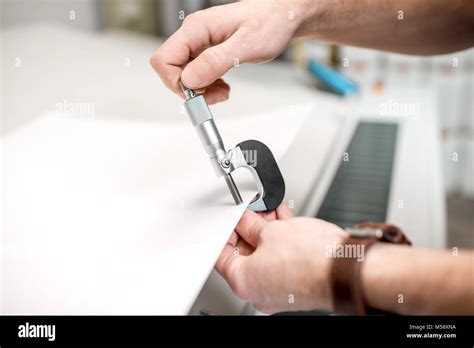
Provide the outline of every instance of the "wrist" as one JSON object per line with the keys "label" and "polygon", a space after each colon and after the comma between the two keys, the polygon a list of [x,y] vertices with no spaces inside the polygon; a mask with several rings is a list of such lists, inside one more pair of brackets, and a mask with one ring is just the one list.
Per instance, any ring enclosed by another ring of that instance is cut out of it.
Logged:
{"label": "wrist", "polygon": [[[307,246],[308,254],[297,256],[305,260],[304,264],[294,270],[299,273],[300,281],[292,282],[299,285],[298,290],[306,300],[303,310],[310,310],[319,309],[332,311],[333,307],[333,293],[331,283],[333,262],[336,248],[343,244],[348,235],[348,233],[336,225],[321,220],[313,219],[314,225],[308,235],[307,240],[309,242]],[[318,231],[315,237],[314,230]],[[309,261],[307,267],[304,265]],[[310,242],[312,240],[314,244]]]}
{"label": "wrist", "polygon": [[327,17],[327,5],[325,1],[303,0],[295,0],[293,5],[296,9],[297,27],[294,37],[314,36],[317,34],[318,30],[323,18]]}
{"label": "wrist", "polygon": [[[324,269],[324,279],[322,292],[323,306],[324,309],[328,309],[330,311],[334,311],[334,293],[332,283],[334,260],[333,258],[337,257],[337,248],[343,245],[345,241],[350,235],[346,232],[338,227],[337,226],[338,230],[335,234],[331,244],[325,246],[325,259],[326,261]],[[330,256],[327,252],[328,247],[332,251]]]}
{"label": "wrist", "polygon": [[316,10],[318,7],[313,0],[278,0],[272,4],[275,4],[274,10],[283,9],[285,13],[285,15],[289,21],[289,25],[293,32],[293,36],[302,36],[307,35],[306,30],[309,33],[310,26],[317,12]]}
{"label": "wrist", "polygon": [[365,260],[360,274],[365,303],[370,307],[389,312],[396,313],[400,313],[400,309],[399,295],[403,295],[397,288],[405,280],[397,276],[401,273],[397,269],[403,269],[407,266],[404,266],[406,258],[404,251],[412,251],[411,249],[396,245],[378,242],[373,245]]}

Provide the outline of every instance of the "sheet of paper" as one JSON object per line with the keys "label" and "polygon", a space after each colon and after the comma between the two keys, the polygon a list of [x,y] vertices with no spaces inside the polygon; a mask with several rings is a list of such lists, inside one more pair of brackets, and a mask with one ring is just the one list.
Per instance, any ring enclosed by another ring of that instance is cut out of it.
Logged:
{"label": "sheet of paper", "polygon": [[[245,205],[235,206],[223,180],[216,177],[194,130],[188,122],[165,126],[159,122],[119,122],[66,119],[48,114],[23,128],[7,134],[3,142],[4,211],[2,225],[2,312],[9,314],[186,314],[199,292],[232,230],[255,193],[246,176],[238,179]],[[284,152],[304,118],[295,118],[284,123],[286,111],[218,124],[228,146],[250,138],[256,138],[267,143],[278,158]]]}

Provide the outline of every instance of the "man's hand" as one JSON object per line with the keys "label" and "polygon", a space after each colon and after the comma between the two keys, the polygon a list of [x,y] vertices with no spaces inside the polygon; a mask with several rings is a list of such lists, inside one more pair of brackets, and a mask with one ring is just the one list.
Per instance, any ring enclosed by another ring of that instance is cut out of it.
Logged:
{"label": "man's hand", "polygon": [[[333,309],[333,301],[331,288],[331,275],[332,259],[326,255],[327,248],[342,244],[347,235],[345,231],[333,224],[313,218],[294,217],[290,209],[286,205],[282,205],[273,212],[257,213],[247,210],[244,214],[216,263],[216,268],[229,284],[236,295],[252,303],[256,309],[266,313],[320,309]],[[361,274],[362,285],[365,300],[370,307],[399,314],[438,315],[472,315],[474,311],[472,272],[474,256],[472,251],[460,250],[458,255],[448,251],[426,250],[386,243],[376,243],[365,256]],[[400,302],[401,293],[405,299]]]}
{"label": "man's hand", "polygon": [[282,52],[294,34],[302,20],[302,15],[307,12],[303,7],[307,5],[307,1],[270,0],[248,1],[214,7],[194,13],[186,17],[182,25],[153,55],[150,62],[168,88],[182,96],[182,92],[178,85],[180,77],[185,86],[205,93],[206,100],[210,104],[225,100],[229,97],[230,86],[220,78],[230,69],[239,64],[250,62],[257,63],[272,60]]}
{"label": "man's hand", "polygon": [[330,258],[325,257],[325,248],[342,242],[347,233],[335,225],[318,219],[295,217],[286,205],[282,205],[274,212],[260,214],[247,210],[244,214],[216,263],[216,269],[226,280],[237,295],[253,304],[257,310],[267,313],[319,309],[331,309],[332,303],[330,284]]}

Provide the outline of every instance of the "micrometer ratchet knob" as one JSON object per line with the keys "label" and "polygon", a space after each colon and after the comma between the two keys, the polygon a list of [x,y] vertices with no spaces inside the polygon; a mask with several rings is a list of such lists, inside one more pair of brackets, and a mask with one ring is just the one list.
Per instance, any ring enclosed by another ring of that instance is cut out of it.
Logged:
{"label": "micrometer ratchet knob", "polygon": [[183,92],[186,99],[187,100],[191,99],[192,98],[196,97],[196,92],[192,89],[187,88],[181,81],[179,81],[179,85]]}

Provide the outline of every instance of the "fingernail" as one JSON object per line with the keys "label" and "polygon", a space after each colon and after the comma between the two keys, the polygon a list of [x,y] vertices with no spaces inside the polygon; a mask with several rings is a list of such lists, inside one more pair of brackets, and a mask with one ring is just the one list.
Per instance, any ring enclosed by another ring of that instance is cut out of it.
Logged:
{"label": "fingernail", "polygon": [[201,84],[201,80],[198,76],[193,70],[189,69],[185,69],[182,74],[181,77],[183,81],[184,85],[190,88],[194,88],[200,86]]}

